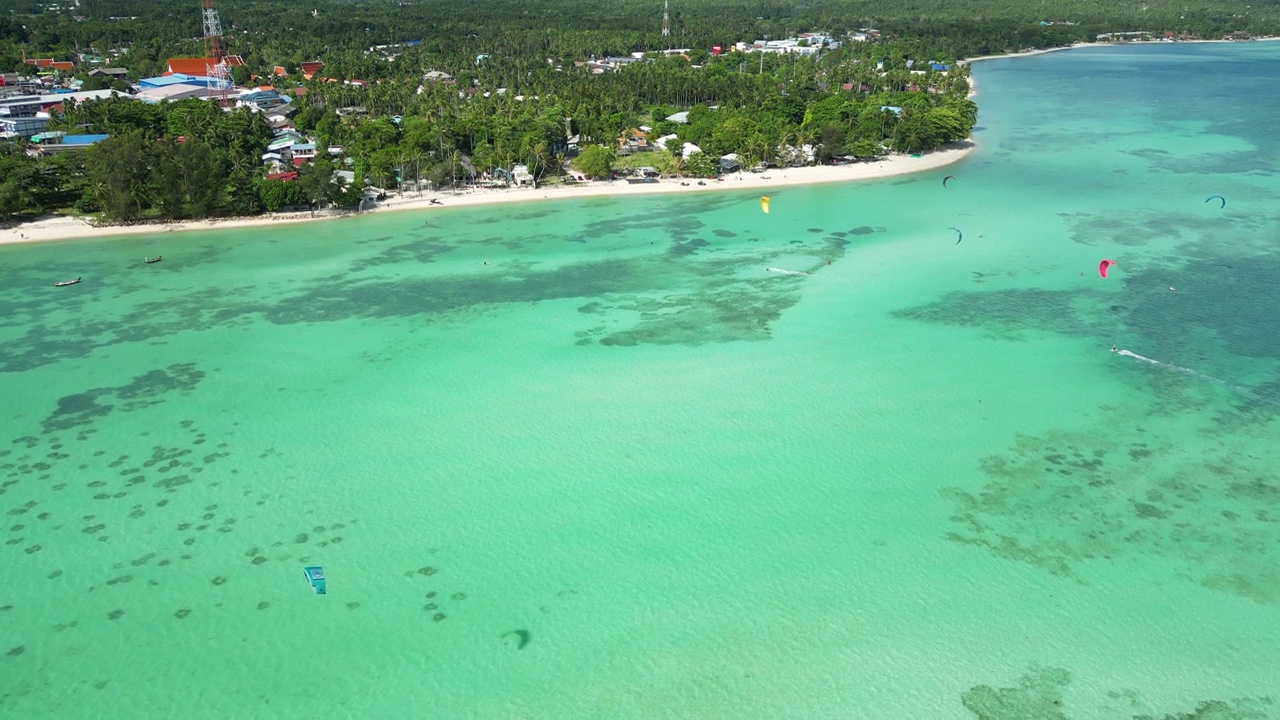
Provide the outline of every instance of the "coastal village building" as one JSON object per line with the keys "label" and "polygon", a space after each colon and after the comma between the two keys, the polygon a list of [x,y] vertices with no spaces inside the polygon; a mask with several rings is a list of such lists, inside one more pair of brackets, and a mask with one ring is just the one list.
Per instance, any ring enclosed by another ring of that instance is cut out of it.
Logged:
{"label": "coastal village building", "polygon": [[315,61],[311,62],[305,62],[301,63],[301,72],[305,80],[312,80],[318,72],[323,68],[323,62],[319,61]]}
{"label": "coastal village building", "polygon": [[122,67],[100,67],[92,69],[88,74],[89,77],[100,77],[124,81],[127,78],[128,70]]}
{"label": "coastal village building", "polygon": [[139,90],[134,97],[144,102],[152,102],[175,101],[192,97],[207,98],[218,96],[225,90],[230,88],[230,82],[221,79],[207,76],[195,76],[178,73],[139,80]]}
{"label": "coastal village building", "polygon": [[367,55],[375,55],[389,62],[393,61],[399,56],[401,48],[416,47],[423,45],[423,40],[417,39],[395,44],[372,45],[365,53]]}
{"label": "coastal village building", "polygon": [[648,143],[645,130],[638,128],[632,128],[621,135],[618,140],[618,155],[629,155],[638,152],[642,152],[654,149]]}
{"label": "coastal village building", "polygon": [[47,126],[51,119],[50,115],[42,110],[40,102],[34,101],[0,104],[0,136],[9,139],[30,137],[44,130]]}
{"label": "coastal village building", "polygon": [[52,71],[67,72],[74,72],[74,63],[70,61],[57,61],[50,58],[43,58],[41,59],[24,59],[23,63]]}
{"label": "coastal village building", "polygon": [[802,33],[793,38],[777,40],[758,40],[750,44],[743,42],[736,43],[734,49],[739,52],[761,52],[773,54],[816,55],[823,49],[833,49],[839,47],[840,43],[825,33]]}
{"label": "coastal village building", "polygon": [[417,88],[416,93],[420,94],[425,91],[427,84],[432,83],[438,83],[450,85],[456,84],[456,79],[450,74],[437,70],[433,70],[425,73],[422,78],[422,82]]}
{"label": "coastal village building", "polygon": [[237,107],[247,107],[260,112],[279,108],[290,102],[272,88],[257,88],[248,90],[240,94],[235,100]]}
{"label": "coastal village building", "polygon": [[273,139],[268,145],[268,152],[275,152],[287,150],[294,145],[304,141],[304,136],[297,132],[292,130],[278,131]]}
{"label": "coastal village building", "polygon": [[41,157],[68,151],[81,150],[108,138],[108,134],[85,134],[75,135],[62,132],[40,133],[31,138],[33,145],[28,148],[28,154],[37,157]]}
{"label": "coastal village building", "polygon": [[215,71],[214,69],[218,63],[214,58],[172,58],[167,61],[165,75],[209,76]]}
{"label": "coastal village building", "polygon": [[60,112],[64,104],[113,97],[131,97],[114,90],[97,90],[39,94],[24,94],[0,98],[0,136],[10,139],[25,139],[41,133],[51,120],[52,113]]}
{"label": "coastal village building", "polygon": [[[220,63],[215,58],[170,58],[167,63],[167,70],[165,75],[181,74],[195,76],[217,76],[217,67]],[[220,64],[227,68],[245,65],[243,58],[238,55],[227,55]]]}

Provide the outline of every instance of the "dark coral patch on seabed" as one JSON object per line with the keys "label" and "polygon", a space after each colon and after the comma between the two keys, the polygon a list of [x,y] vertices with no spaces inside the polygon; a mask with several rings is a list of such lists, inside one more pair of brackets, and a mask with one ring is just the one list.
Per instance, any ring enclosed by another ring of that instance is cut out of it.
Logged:
{"label": "dark coral patch on seabed", "polygon": [[1177,571],[1206,586],[1237,594],[1259,603],[1280,604],[1280,569],[1272,560],[1280,551],[1280,513],[1272,514],[1280,491],[1280,475],[1227,448],[1220,457],[1187,458],[1182,464],[1170,466],[1164,456],[1177,448],[1128,445],[1126,453],[1115,452],[1124,433],[1103,429],[1097,435],[1056,433],[1046,437],[1022,436],[1007,455],[983,458],[982,469],[989,481],[976,491],[948,487],[943,493],[953,505],[951,540],[985,549],[998,556],[1036,566],[1058,575],[1083,581],[1082,565],[1091,561],[1153,556],[1163,558]]}
{"label": "dark coral patch on seabed", "polygon": [[[132,412],[160,402],[164,395],[177,392],[188,392],[194,389],[206,375],[192,363],[183,363],[151,371],[135,377],[131,382],[121,386],[95,388],[60,398],[54,411],[41,422],[46,434],[90,424],[112,413],[119,402],[119,409],[124,412]],[[115,402],[101,402],[108,399]]]}
{"label": "dark coral patch on seabed", "polygon": [[1199,702],[1193,711],[1174,714],[1146,714],[1141,711],[1151,707],[1141,691],[1129,689],[1107,691],[1105,700],[1096,696],[1096,691],[1077,698],[1095,705],[1092,712],[1103,712],[1107,715],[1095,715],[1072,711],[1065,692],[1071,684],[1071,675],[1066,669],[1034,665],[1019,678],[1016,686],[996,688],[984,684],[975,686],[962,694],[960,703],[979,720],[1083,720],[1088,717],[1125,718],[1131,720],[1269,720],[1275,701],[1272,697],[1238,698],[1227,700],[1207,700]]}

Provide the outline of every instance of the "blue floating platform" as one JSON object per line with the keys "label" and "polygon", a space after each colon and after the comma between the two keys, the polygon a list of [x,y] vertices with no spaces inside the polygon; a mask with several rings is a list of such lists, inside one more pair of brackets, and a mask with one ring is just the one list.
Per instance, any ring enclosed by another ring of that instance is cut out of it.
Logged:
{"label": "blue floating platform", "polygon": [[326,594],[326,581],[322,567],[318,566],[309,566],[304,568],[304,573],[314,592],[320,595]]}

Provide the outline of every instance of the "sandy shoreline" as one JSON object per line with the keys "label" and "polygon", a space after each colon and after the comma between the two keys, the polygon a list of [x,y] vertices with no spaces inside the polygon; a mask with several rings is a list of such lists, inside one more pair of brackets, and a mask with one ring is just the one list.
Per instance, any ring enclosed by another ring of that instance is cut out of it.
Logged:
{"label": "sandy shoreline", "polygon": [[[932,170],[957,162],[973,151],[975,146],[971,139],[927,153],[921,157],[893,155],[875,162],[836,166],[822,166],[776,169],[761,173],[736,173],[721,181],[707,180],[705,185],[698,185],[696,180],[665,179],[655,184],[629,184],[624,181],[588,183],[571,187],[525,188],[394,195],[367,212],[407,211],[558,199],[756,188],[762,190],[777,187],[876,179]],[[50,216],[0,229],[0,245],[19,243],[163,233],[177,231],[225,229],[274,225],[281,223],[327,221],[356,216],[352,211],[323,211],[312,214],[307,212],[278,213],[253,217],[113,226],[95,226],[82,219],[62,216]],[[1087,47],[1126,45],[1135,43],[1081,42],[1068,46],[962,59],[957,63],[966,64],[988,60],[1027,57]],[[1175,43],[1208,43],[1237,42],[1228,40],[1180,40]],[[977,83],[970,77],[970,98],[977,94]],[[1280,37],[1263,37],[1253,41],[1277,41]],[[1158,40],[1140,44],[1163,44]]]}
{"label": "sandy shoreline", "polygon": [[[1234,43],[1243,41],[1216,39],[1202,39],[1200,40],[1176,40],[1169,42],[1161,40],[1117,42],[1080,42],[1067,46],[1031,50],[1014,53],[986,55],[958,60],[959,65],[988,60],[1027,57],[1087,47],[1095,47],[1165,45],[1211,43]],[[1259,37],[1244,42],[1280,41],[1280,37]]]}
{"label": "sandy shoreline", "polygon": [[960,64],[969,64],[986,60],[1028,57],[1069,50],[1084,47],[1102,46],[1114,44],[1116,43],[1077,43],[1067,46],[1029,50],[1016,53],[985,55],[956,61]]}
{"label": "sandy shoreline", "polygon": [[[763,191],[780,187],[877,179],[933,170],[960,161],[976,148],[972,141],[964,141],[919,156],[892,155],[878,161],[835,166],[820,166],[772,169],[761,173],[744,172],[727,175],[723,181],[688,179],[683,180],[667,179],[652,184],[631,184],[624,181],[594,182],[576,186],[462,191],[456,194],[448,191],[394,195],[364,213],[436,210],[494,204],[575,198],[612,197],[647,194],[688,193],[754,189]],[[276,225],[285,223],[339,220],[344,217],[354,217],[357,213],[324,211],[313,215],[307,212],[279,213],[255,217],[95,227],[83,219],[60,216],[50,216],[0,230],[0,245],[19,243],[150,234],[196,230],[217,230]]]}

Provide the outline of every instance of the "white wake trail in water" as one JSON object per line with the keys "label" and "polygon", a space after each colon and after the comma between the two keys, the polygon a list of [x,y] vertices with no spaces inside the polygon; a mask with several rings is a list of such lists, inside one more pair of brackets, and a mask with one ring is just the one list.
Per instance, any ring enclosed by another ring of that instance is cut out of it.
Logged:
{"label": "white wake trail in water", "polygon": [[1146,362],[1158,365],[1163,365],[1159,361],[1133,353],[1126,349],[1124,350],[1120,350],[1116,353],[1123,356],[1130,357]]}
{"label": "white wake trail in water", "polygon": [[1166,369],[1220,385],[1240,393],[1253,400],[1275,405],[1280,403],[1277,399],[1261,396],[1246,387],[1237,385],[1196,371],[1192,369],[1164,362],[1123,349],[1116,351],[1117,355],[1128,357]]}

